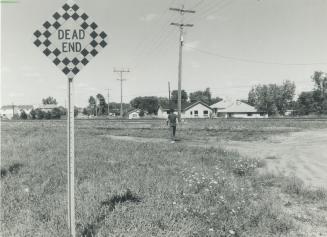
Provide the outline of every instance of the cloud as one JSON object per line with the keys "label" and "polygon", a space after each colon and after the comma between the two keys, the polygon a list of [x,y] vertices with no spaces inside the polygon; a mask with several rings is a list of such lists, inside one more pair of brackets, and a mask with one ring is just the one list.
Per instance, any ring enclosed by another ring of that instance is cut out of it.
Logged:
{"label": "cloud", "polygon": [[9,92],[9,97],[13,98],[22,97],[26,94],[18,92],[17,92],[11,92],[10,94]]}
{"label": "cloud", "polygon": [[156,17],[157,19],[157,14],[151,13],[150,13],[146,15],[141,17],[141,19],[140,17],[141,21],[149,22],[155,19]]}
{"label": "cloud", "polygon": [[37,72],[27,72],[23,73],[23,76],[29,78],[40,78],[41,76],[41,74]]}
{"label": "cloud", "polygon": [[198,62],[194,61],[191,62],[191,67],[195,69],[196,69],[200,68],[200,64]]}
{"label": "cloud", "polygon": [[185,51],[192,51],[192,48],[198,48],[198,47],[200,43],[199,41],[191,41],[193,42],[189,42],[185,44],[186,48],[185,46]]}
{"label": "cloud", "polygon": [[206,20],[211,21],[215,20],[216,18],[216,16],[212,15],[208,15],[206,18]]}

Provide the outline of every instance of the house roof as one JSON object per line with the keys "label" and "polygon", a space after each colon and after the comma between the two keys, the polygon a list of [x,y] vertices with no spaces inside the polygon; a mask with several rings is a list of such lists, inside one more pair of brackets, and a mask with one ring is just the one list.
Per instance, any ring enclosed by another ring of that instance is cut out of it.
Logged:
{"label": "house roof", "polygon": [[57,105],[53,104],[47,104],[45,105],[41,105],[37,106],[37,108],[42,109],[53,109],[59,107]]}
{"label": "house roof", "polygon": [[196,101],[198,102],[195,102],[189,105],[188,107],[184,108],[184,111],[188,110],[197,105],[200,104],[206,107],[211,110],[213,109],[208,105],[205,103],[201,101]]}
{"label": "house roof", "polygon": [[134,112],[140,112],[142,110],[138,109],[133,109],[129,111],[126,113],[130,114]]}
{"label": "house roof", "polygon": [[254,107],[247,104],[241,101],[237,100],[238,101],[231,102],[233,103],[229,106],[225,108],[219,109],[218,107],[218,112],[223,113],[256,113],[258,112]]}
{"label": "house roof", "polygon": [[[173,103],[169,105],[160,105],[160,108],[165,111],[169,111],[170,109],[174,109],[176,111],[178,108],[177,104]],[[186,107],[190,106],[191,103],[187,103],[189,102],[185,103],[182,103],[182,112]]]}
{"label": "house roof", "polygon": [[229,100],[223,100],[221,101],[216,103],[210,106],[213,109],[224,109],[233,105],[233,101]]}
{"label": "house roof", "polygon": [[[213,109],[208,105],[205,103],[201,101],[195,101],[197,102],[190,103],[186,102],[188,103],[183,103],[182,106],[182,111],[185,111],[192,108],[193,107],[199,104],[201,104],[211,110]],[[177,104],[172,104],[168,107],[166,107],[160,106],[162,110],[167,111],[171,110],[169,109],[174,109],[175,111],[179,108],[177,108]]]}

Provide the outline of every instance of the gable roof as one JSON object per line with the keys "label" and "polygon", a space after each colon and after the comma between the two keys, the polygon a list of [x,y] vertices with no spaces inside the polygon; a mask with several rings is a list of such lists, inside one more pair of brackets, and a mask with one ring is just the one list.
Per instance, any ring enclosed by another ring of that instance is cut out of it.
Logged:
{"label": "gable roof", "polygon": [[[199,104],[201,104],[211,110],[213,109],[208,105],[205,103],[201,101],[195,101],[197,102],[189,103],[189,102],[182,104],[182,108],[181,108],[183,112],[190,109],[195,106]],[[161,106],[158,108],[160,108],[164,111],[169,111],[170,109],[174,109],[176,112],[178,108],[177,105],[178,104],[171,104],[168,108],[166,107]]]}
{"label": "gable roof", "polygon": [[213,109],[208,105],[205,103],[201,101],[196,101],[198,102],[195,102],[189,105],[188,107],[184,108],[184,111],[186,111],[190,109],[199,104],[200,104],[206,107],[211,110]]}
{"label": "gable roof", "polygon": [[218,107],[218,114],[219,112],[222,113],[256,113],[258,112],[254,107],[247,104],[241,101],[237,100],[237,101],[232,102],[232,104],[228,107],[220,109]]}

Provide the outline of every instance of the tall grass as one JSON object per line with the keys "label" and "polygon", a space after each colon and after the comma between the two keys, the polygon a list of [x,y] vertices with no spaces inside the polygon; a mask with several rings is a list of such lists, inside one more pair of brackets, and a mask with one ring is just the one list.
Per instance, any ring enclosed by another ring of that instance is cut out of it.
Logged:
{"label": "tall grass", "polygon": [[[267,185],[262,183],[255,169],[262,164],[259,161],[241,158],[237,153],[228,152],[222,149],[189,147],[181,145],[136,143],[111,140],[103,136],[99,136],[97,131],[88,123],[77,123],[76,134],[76,215],[78,236],[275,236],[286,235],[294,227],[291,219],[283,213],[277,198]],[[8,172],[1,177],[1,236],[67,236],[67,222],[66,217],[67,207],[66,187],[67,183],[65,122],[42,122],[38,123],[4,123],[2,127],[2,159],[1,168]],[[10,173],[10,167],[18,163],[20,168]]]}

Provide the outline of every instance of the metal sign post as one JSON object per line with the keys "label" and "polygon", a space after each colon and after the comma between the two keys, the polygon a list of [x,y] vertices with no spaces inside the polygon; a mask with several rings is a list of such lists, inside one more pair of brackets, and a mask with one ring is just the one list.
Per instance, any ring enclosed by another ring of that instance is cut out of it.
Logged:
{"label": "metal sign post", "polygon": [[97,24],[90,20],[89,16],[76,4],[70,0],[51,16],[53,17],[44,23],[42,28],[34,32],[35,39],[34,44],[67,76],[68,82],[67,94],[68,98],[67,115],[67,170],[68,202],[68,224],[70,236],[76,237],[75,226],[75,209],[74,186],[74,174],[75,168],[74,161],[75,157],[74,144],[74,114],[73,91],[73,79],[81,70],[85,66],[89,63],[91,59],[97,55],[99,51],[107,45],[106,39],[107,35],[104,31],[100,31]]}
{"label": "metal sign post", "polygon": [[67,89],[68,93],[67,119],[67,158],[68,190],[68,220],[69,228],[71,236],[76,236],[75,231],[75,209],[74,186],[74,176],[75,166],[74,162],[75,158],[74,143],[74,114],[73,91],[73,78],[68,78],[68,85]]}

